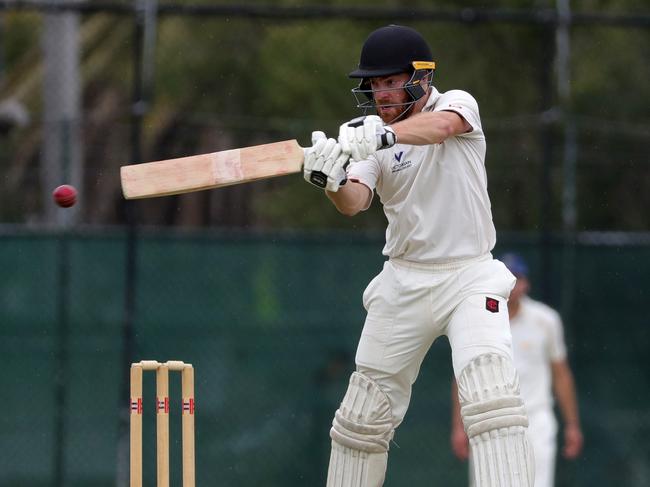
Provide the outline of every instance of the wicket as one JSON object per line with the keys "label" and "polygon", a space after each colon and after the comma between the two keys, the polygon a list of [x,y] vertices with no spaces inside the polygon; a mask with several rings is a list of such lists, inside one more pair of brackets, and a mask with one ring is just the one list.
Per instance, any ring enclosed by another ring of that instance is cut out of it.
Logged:
{"label": "wicket", "polygon": [[143,371],[156,371],[156,414],[157,443],[156,447],[157,461],[157,487],[169,487],[169,371],[177,371],[181,373],[182,404],[182,453],[183,487],[195,487],[194,417],[194,370],[191,364],[186,364],[181,361],[169,361],[162,363],[151,360],[145,360],[131,364],[131,374],[130,387],[131,391],[130,416],[130,487],[142,487],[142,455]]}

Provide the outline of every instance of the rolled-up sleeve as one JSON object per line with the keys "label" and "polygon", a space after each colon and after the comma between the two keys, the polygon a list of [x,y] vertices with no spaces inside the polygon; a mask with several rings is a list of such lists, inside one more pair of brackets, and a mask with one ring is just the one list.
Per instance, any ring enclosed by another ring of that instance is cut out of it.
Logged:
{"label": "rolled-up sleeve", "polygon": [[434,111],[452,111],[458,114],[468,122],[474,131],[482,131],[480,118],[478,104],[472,95],[462,90],[451,90],[441,95],[436,104]]}

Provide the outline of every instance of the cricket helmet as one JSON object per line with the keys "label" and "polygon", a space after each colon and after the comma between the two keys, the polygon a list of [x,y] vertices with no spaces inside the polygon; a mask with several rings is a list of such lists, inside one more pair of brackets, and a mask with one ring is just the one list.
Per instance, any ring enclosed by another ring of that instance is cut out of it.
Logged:
{"label": "cricket helmet", "polygon": [[528,266],[526,262],[521,255],[513,252],[509,252],[500,256],[499,260],[504,263],[511,273],[517,277],[528,277]]}
{"label": "cricket helmet", "polygon": [[370,34],[363,45],[358,68],[348,75],[352,78],[368,78],[414,71],[413,62],[416,61],[433,63],[431,51],[425,39],[415,30],[409,27],[397,25],[390,25],[378,29]]}
{"label": "cricket helmet", "polygon": [[[431,85],[435,63],[429,46],[425,39],[415,30],[409,27],[397,25],[388,25],[372,32],[365,41],[361,53],[358,68],[349,74],[349,78],[360,78],[361,82],[358,87],[352,90],[357,100],[357,107],[365,109],[374,107],[373,91],[370,87],[370,78],[410,72],[411,77],[400,89],[404,89],[410,96],[411,100],[408,104],[413,104],[423,96],[426,92],[425,86]],[[365,95],[359,98],[359,94]]]}

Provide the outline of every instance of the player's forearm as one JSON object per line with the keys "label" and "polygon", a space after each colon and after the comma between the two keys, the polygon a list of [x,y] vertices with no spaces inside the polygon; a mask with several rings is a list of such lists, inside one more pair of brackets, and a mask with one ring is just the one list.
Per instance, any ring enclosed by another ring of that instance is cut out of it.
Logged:
{"label": "player's forearm", "polygon": [[580,422],[577,399],[573,377],[571,371],[566,367],[562,367],[555,373],[554,382],[554,389],[559,408],[565,425],[570,425],[579,426]]}
{"label": "player's forearm", "polygon": [[452,410],[451,413],[452,429],[463,429],[463,425],[460,410],[460,406],[458,394],[458,389],[456,381],[452,379],[451,396],[451,406]]}
{"label": "player's forearm", "polygon": [[402,144],[417,145],[427,145],[440,143],[450,137],[467,131],[466,122],[458,115],[452,112],[421,112],[395,124],[391,125],[396,135],[397,142]]}
{"label": "player's forearm", "polygon": [[348,183],[340,187],[337,192],[326,191],[326,194],[333,203],[339,212],[348,216],[353,216],[365,209],[369,202],[371,195],[370,189],[366,186],[360,183],[348,181]]}

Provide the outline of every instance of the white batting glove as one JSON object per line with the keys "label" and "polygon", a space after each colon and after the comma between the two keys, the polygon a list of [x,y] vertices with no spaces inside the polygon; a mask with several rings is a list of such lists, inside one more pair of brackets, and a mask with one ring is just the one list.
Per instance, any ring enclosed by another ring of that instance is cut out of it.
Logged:
{"label": "white batting glove", "polygon": [[356,118],[340,126],[338,141],[341,145],[343,152],[351,155],[351,159],[356,160],[362,160],[367,159],[369,155],[373,154],[378,150],[385,149],[393,146],[396,142],[396,136],[394,130],[389,126],[385,125],[379,116],[374,115]]}
{"label": "white batting glove", "polygon": [[346,168],[349,162],[349,154],[343,153],[341,149],[341,145],[333,138],[328,139],[324,133],[320,131],[316,131],[312,133],[312,147],[306,148],[305,153],[303,172],[305,180],[314,185],[332,192],[337,192],[339,188],[347,182]]}

